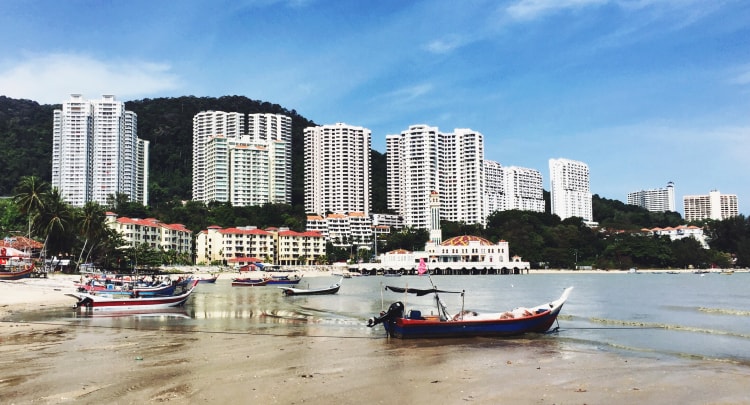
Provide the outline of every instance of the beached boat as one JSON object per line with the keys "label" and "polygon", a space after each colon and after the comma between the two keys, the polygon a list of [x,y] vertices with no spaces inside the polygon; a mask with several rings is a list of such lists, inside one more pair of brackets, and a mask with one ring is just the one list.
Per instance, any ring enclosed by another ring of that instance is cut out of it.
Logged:
{"label": "beached boat", "polygon": [[438,308],[439,315],[430,316],[422,315],[421,311],[415,310],[405,311],[404,304],[400,301],[392,303],[387,311],[382,311],[378,317],[369,318],[367,326],[372,327],[382,323],[388,335],[397,338],[431,338],[454,337],[499,336],[510,336],[533,332],[542,333],[548,331],[556,320],[573,287],[566,288],[560,297],[556,300],[529,308],[517,308],[511,311],[491,313],[479,313],[472,311],[462,311],[454,315],[450,315],[439,297],[439,293],[462,293],[464,292],[437,290],[434,286],[430,289],[417,289],[393,287],[388,286],[387,289],[397,292],[412,293],[418,296],[433,294]]}
{"label": "beached boat", "polygon": [[198,278],[198,282],[201,283],[215,283],[219,276],[217,275],[219,274],[215,274],[210,277],[202,277]]}
{"label": "beached boat", "polygon": [[35,263],[28,257],[22,255],[20,251],[12,248],[0,248],[0,280],[16,280],[30,277],[35,269]]}
{"label": "beached boat", "polygon": [[290,277],[287,275],[281,275],[279,276],[275,275],[270,277],[266,276],[262,278],[236,278],[232,279],[233,283],[238,283],[258,285],[297,285],[301,280],[303,278],[296,275],[294,277]]}
{"label": "beached boat", "polygon": [[247,287],[264,286],[268,284],[268,279],[248,279],[236,278],[232,280],[231,286],[236,287]]}
{"label": "beached boat", "polygon": [[294,285],[298,284],[302,279],[302,277],[295,275],[291,277],[287,275],[274,275],[268,280],[268,284],[275,284]]}
{"label": "beached boat", "polygon": [[93,293],[83,292],[71,293],[65,294],[79,300],[74,304],[74,308],[97,310],[122,311],[134,311],[147,310],[151,311],[161,309],[182,306],[188,299],[194,290],[198,280],[192,280],[189,289],[181,294],[169,296],[137,297],[134,295],[109,294],[105,292],[97,292]]}
{"label": "beached boat", "polygon": [[166,284],[155,286],[141,286],[128,283],[120,283],[101,281],[92,279],[83,284],[79,283],[75,284],[79,292],[102,293],[125,295],[153,296],[158,295],[162,296],[167,295],[173,295],[178,285],[177,281]]}
{"label": "beached boat", "polygon": [[282,289],[282,293],[286,296],[301,295],[327,295],[336,294],[340,289],[343,278],[336,283],[328,287],[315,289],[307,289],[288,287],[279,287],[277,288]]}

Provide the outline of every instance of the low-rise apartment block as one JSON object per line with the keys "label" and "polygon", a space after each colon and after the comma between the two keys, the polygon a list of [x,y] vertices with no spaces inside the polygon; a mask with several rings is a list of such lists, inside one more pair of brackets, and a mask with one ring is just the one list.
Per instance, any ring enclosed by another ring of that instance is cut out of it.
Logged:
{"label": "low-rise apartment block", "polygon": [[192,254],[192,239],[193,233],[182,224],[165,224],[154,218],[139,219],[135,218],[119,217],[113,211],[106,213],[106,225],[120,234],[123,239],[129,246],[134,247],[146,243],[150,248],[165,251],[174,251],[181,254]]}

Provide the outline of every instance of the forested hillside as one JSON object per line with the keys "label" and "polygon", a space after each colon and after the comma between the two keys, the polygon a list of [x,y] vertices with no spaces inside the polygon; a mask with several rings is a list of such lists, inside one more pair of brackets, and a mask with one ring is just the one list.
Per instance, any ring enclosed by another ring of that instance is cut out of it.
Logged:
{"label": "forested hillside", "polygon": [[49,182],[51,175],[52,128],[53,118],[53,110],[61,106],[41,105],[33,101],[12,99],[0,95],[0,174],[0,196],[9,196],[23,175],[35,175]]}

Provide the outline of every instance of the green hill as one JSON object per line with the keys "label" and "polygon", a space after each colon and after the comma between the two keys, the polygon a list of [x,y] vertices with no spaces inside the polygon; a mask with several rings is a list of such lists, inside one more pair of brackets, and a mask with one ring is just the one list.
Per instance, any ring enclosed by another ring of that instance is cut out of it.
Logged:
{"label": "green hill", "polygon": [[[149,203],[154,206],[169,201],[191,199],[192,189],[192,120],[195,114],[209,110],[247,113],[269,113],[284,114],[292,117],[293,131],[292,137],[293,177],[292,205],[304,205],[303,129],[317,124],[294,111],[272,103],[253,100],[243,96],[205,97],[184,96],[175,98],[153,98],[126,102],[126,109],[138,114],[138,137],[150,141]],[[0,169],[4,175],[0,177],[0,195],[9,196],[22,175],[35,175],[50,182],[51,166],[53,111],[61,105],[41,105],[33,101],[12,99],[0,95],[0,155]],[[385,156],[373,150],[373,173],[382,170],[384,175],[373,176],[373,187],[374,209],[381,211],[385,209]]]}

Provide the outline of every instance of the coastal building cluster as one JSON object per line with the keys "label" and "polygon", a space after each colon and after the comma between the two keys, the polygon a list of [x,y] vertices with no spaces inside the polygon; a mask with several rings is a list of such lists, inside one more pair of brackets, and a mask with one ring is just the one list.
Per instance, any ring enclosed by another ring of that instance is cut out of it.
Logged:
{"label": "coastal building cluster", "polygon": [[[397,134],[386,135],[386,160],[387,208],[396,214],[372,213],[371,130],[360,126],[337,123],[304,128],[304,203],[307,214],[307,233],[297,235],[288,230],[260,230],[252,228],[208,229],[198,234],[197,258],[205,262],[255,256],[293,263],[311,263],[319,253],[318,237],[340,246],[371,246],[376,238],[401,227],[430,230],[430,241],[438,244],[440,220],[484,225],[492,213],[505,210],[545,211],[543,176],[538,170],[501,164],[485,158],[484,134],[466,127],[447,132],[425,124],[412,125]],[[227,202],[235,206],[255,206],[270,203],[291,203],[292,169],[292,118],[281,114],[202,111],[193,117],[192,199],[207,202]],[[98,100],[86,100],[76,93],[54,113],[52,183],[69,203],[80,207],[90,200],[106,205],[108,198],[119,193],[145,205],[148,201],[148,142],[137,138],[137,116],[109,94]],[[550,212],[562,218],[579,217],[594,226],[588,164],[564,158],[549,159]],[[684,196],[685,220],[725,219],[738,214],[736,195],[723,195],[713,190],[708,196]],[[182,232],[177,226],[161,224],[157,221],[117,219],[111,223],[128,236],[129,243],[144,242],[164,249],[183,250],[183,235],[156,237],[145,229]],[[627,203],[655,211],[675,211],[675,185],[670,181],[664,189],[639,190],[628,194]],[[439,196],[440,205],[433,204],[432,196]]]}

